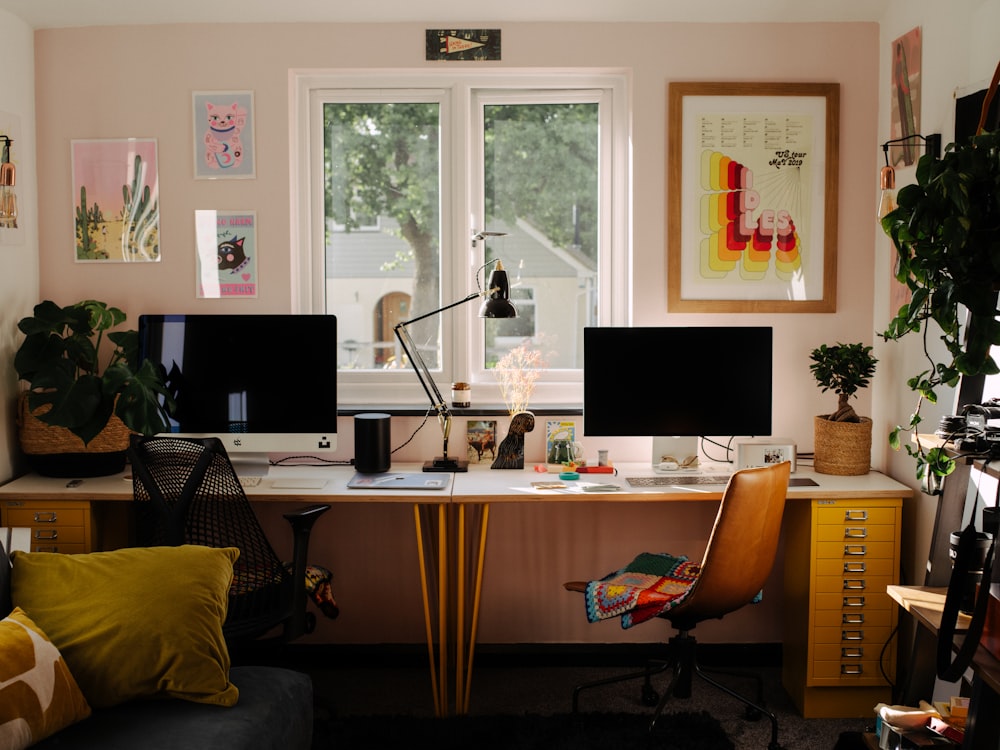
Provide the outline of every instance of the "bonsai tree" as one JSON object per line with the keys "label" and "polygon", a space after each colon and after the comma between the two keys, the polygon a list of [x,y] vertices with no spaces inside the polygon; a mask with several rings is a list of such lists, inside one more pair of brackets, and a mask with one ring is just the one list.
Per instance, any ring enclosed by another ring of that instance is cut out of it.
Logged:
{"label": "bonsai tree", "polygon": [[[949,145],[940,161],[927,153],[919,159],[915,183],[901,188],[897,197],[898,207],[882,219],[882,228],[891,239],[898,255],[895,278],[909,288],[912,298],[898,310],[882,337],[893,341],[912,333],[922,333],[927,368],[907,380],[908,386],[919,395],[908,425],[896,427],[890,435],[890,445],[899,450],[901,431],[916,431],[921,421],[920,408],[924,400],[935,403],[939,386],[955,387],[961,377],[997,374],[998,368],[990,354],[991,345],[1000,344],[1000,323],[997,319],[997,290],[1000,286],[1000,132],[982,132],[957,144]],[[925,450],[918,442],[916,448],[907,443],[906,449],[917,461],[917,477],[922,479],[928,470],[942,477],[954,470],[954,463],[942,447]],[[948,354],[941,362],[936,359],[927,344],[933,322]]]}
{"label": "bonsai tree", "polygon": [[[34,307],[34,315],[20,320],[17,327],[26,336],[15,355],[14,365],[20,379],[29,383],[28,409],[45,423],[66,428],[87,444],[102,431],[114,413],[133,433],[152,434],[166,430],[168,410],[173,409],[173,400],[165,386],[165,375],[150,362],[139,363],[138,333],[134,330],[109,331],[125,321],[127,315],[119,309],[94,300],[86,300],[63,308],[51,301],[43,301]],[[102,344],[104,349],[110,348],[105,366],[101,367]]]}
{"label": "bonsai tree", "polygon": [[872,347],[860,344],[838,344],[834,346],[822,345],[811,352],[812,363],[810,369],[824,393],[832,389],[839,397],[837,411],[823,417],[831,421],[846,422],[860,422],[861,418],[856,413],[849,400],[861,388],[867,387],[875,371],[877,360],[871,355]]}

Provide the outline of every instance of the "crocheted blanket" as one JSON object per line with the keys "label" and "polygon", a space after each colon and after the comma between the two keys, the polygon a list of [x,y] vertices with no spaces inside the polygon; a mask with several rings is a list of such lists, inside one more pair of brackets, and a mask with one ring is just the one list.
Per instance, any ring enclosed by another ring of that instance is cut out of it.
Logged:
{"label": "crocheted blanket", "polygon": [[625,567],[599,580],[588,582],[585,598],[588,621],[592,623],[620,615],[622,628],[627,628],[655,617],[680,604],[687,596],[700,571],[700,563],[691,561],[685,556],[675,557],[668,554],[642,553]]}

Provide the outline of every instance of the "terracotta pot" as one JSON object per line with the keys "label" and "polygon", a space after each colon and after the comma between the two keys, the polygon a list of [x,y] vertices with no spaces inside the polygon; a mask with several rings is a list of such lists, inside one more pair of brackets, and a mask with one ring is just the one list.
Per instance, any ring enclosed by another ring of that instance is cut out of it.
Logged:
{"label": "terracotta pot", "polygon": [[871,444],[872,420],[863,416],[860,422],[834,422],[827,419],[828,415],[814,416],[814,468],[817,473],[840,475],[863,475],[869,472],[871,464]]}

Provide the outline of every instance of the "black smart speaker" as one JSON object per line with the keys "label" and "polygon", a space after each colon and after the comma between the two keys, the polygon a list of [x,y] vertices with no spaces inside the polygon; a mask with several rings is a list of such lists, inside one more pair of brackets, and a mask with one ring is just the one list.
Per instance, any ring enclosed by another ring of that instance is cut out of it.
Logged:
{"label": "black smart speaker", "polygon": [[361,473],[380,473],[388,471],[391,463],[390,432],[390,424],[391,416],[386,413],[364,413],[356,415],[354,419],[355,435],[355,469]]}

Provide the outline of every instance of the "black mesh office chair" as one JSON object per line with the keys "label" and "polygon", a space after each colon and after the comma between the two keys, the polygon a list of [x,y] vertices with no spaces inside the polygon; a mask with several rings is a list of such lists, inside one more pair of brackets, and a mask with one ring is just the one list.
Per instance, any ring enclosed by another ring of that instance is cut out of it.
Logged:
{"label": "black mesh office chair", "polygon": [[240,550],[230,591],[228,614],[222,630],[231,648],[248,644],[280,626],[279,640],[286,643],[315,628],[315,615],[307,609],[308,538],[315,521],[331,506],[317,505],[284,514],[293,529],[293,561],[285,564],[278,558],[262,529],[222,443],[216,438],[197,439],[133,436],[128,450],[133,480],[137,543],[143,546],[193,544],[215,547],[235,547]]}
{"label": "black mesh office chair", "polygon": [[[616,676],[578,686],[573,691],[573,712],[577,710],[580,691],[593,687],[643,677],[642,703],[657,706],[650,723],[651,730],[670,698],[690,698],[693,676],[697,676],[745,704],[748,718],[768,715],[772,729],[768,750],[779,750],[777,718],[764,707],[762,684],[757,675],[757,699],[748,699],[705,673],[709,671],[698,664],[695,637],[690,633],[700,621],[720,618],[751,603],[764,586],[775,560],[790,472],[789,462],[734,472],[725,490],[707,547],[699,564],[666,555],[641,554],[628,566],[599,580],[565,582],[565,589],[586,594],[590,621],[616,616],[635,617],[634,623],[656,618],[666,619],[677,632],[670,640],[670,659],[655,666],[652,662],[642,671]],[[650,676],[672,669],[672,680],[661,698],[652,687]]]}

